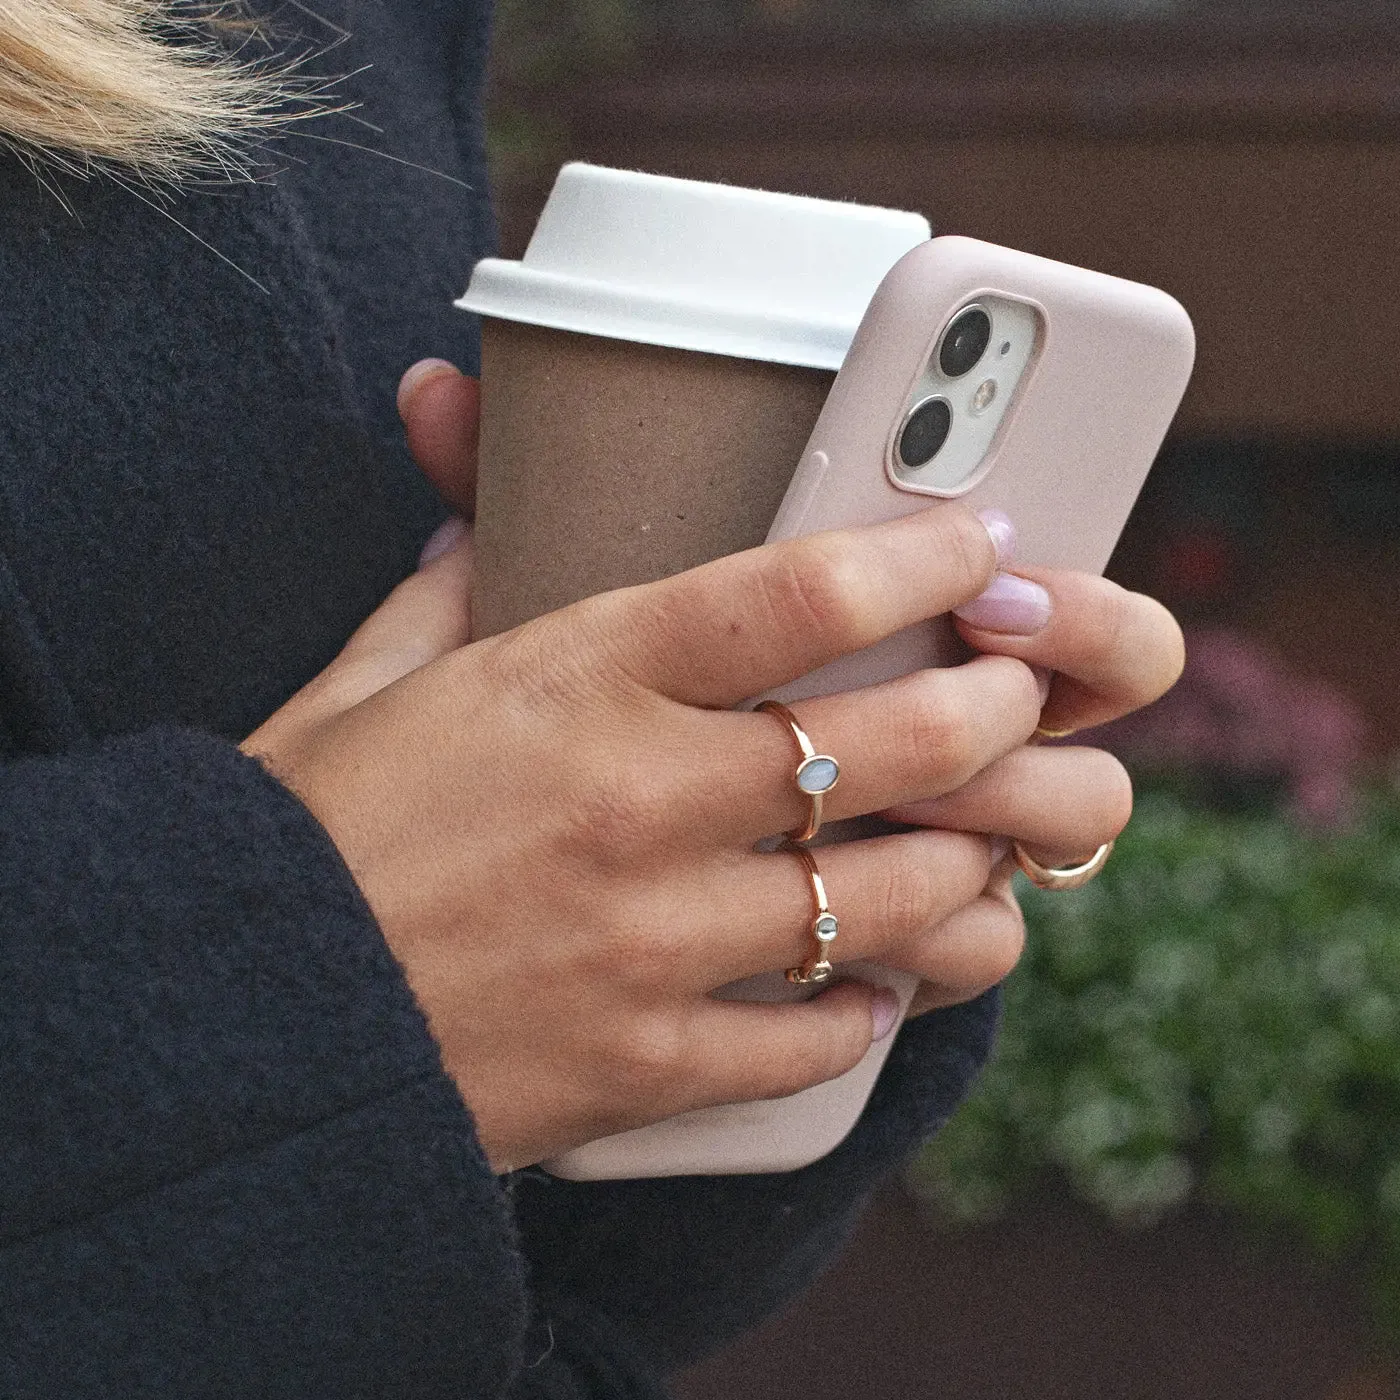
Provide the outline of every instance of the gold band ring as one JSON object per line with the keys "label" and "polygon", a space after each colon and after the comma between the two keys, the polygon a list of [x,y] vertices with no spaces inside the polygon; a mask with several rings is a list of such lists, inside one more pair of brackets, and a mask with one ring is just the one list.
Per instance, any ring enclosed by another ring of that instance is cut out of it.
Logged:
{"label": "gold band ring", "polygon": [[801,760],[794,774],[795,783],[801,793],[810,800],[810,810],[806,823],[786,834],[791,842],[806,842],[814,837],[822,825],[822,805],[824,795],[836,785],[840,775],[840,766],[835,758],[817,752],[810,739],[793,714],[784,704],[769,700],[757,705],[757,710],[771,713],[786,725],[794,737],[801,753]]}
{"label": "gold band ring", "polygon": [[1036,728],[1034,732],[1034,737],[1048,741],[1060,740],[1068,737],[1077,732],[1075,728],[1059,729],[1052,729],[1041,726]]}
{"label": "gold band ring", "polygon": [[788,982],[800,985],[823,982],[831,977],[833,969],[830,960],[830,948],[839,931],[839,922],[828,906],[824,884],[814,857],[805,846],[790,843],[779,848],[796,856],[804,866],[811,889],[815,913],[810,926],[810,931],[817,944],[815,954],[805,965],[788,969],[786,975]]}
{"label": "gold band ring", "polygon": [[1062,891],[1080,888],[1096,877],[1105,866],[1114,848],[1114,841],[1109,841],[1103,845],[1086,861],[1081,864],[1068,867],[1050,868],[1042,865],[1027,854],[1019,843],[1012,843],[1017,863],[1022,872],[1039,888],[1052,891]]}

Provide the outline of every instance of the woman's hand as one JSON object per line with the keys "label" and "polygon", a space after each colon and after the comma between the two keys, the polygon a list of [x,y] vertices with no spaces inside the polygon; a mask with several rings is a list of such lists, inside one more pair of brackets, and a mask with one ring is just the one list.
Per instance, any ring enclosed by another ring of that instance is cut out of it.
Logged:
{"label": "woman's hand", "polygon": [[[1051,679],[1038,731],[1055,738],[1109,721],[1158,699],[1180,676],[1185,654],[1180,628],[1162,605],[1099,577],[1079,573],[1029,568],[1000,575],[980,598],[958,610],[958,631],[979,652],[1017,657]],[[1049,868],[1077,863],[1117,836],[1132,814],[1132,784],[1118,760],[1090,746],[1025,746],[995,762],[954,793],[894,807],[882,814],[894,821],[936,828],[1001,834],[1018,841],[1033,858]],[[1015,862],[1005,861],[979,899],[950,918],[936,936],[951,944],[1005,933],[1008,920],[1020,927],[1020,914],[1010,884]],[[965,989],[926,982],[918,991],[910,1015],[965,999]]]}
{"label": "woman's hand", "polygon": [[[753,550],[660,583],[597,597],[503,635],[464,647],[470,554],[465,538],[398,588],[328,669],[244,743],[303,798],[341,850],[419,998],[496,1167],[523,1165],[599,1136],[714,1103],[785,1095],[848,1070],[892,1023],[894,1009],[864,984],[838,985],[807,1004],[782,1006],[716,1001],[708,993],[731,980],[798,964],[809,954],[810,894],[801,864],[788,853],[756,854],[755,842],[798,824],[806,808],[792,781],[792,737],[773,717],[729,708],[898,629],[975,598],[994,576],[996,551],[985,527],[962,507],[944,506],[901,521]],[[825,804],[832,820],[954,790],[1023,745],[1040,718],[1040,697],[1032,670],[1016,658],[992,657],[797,707],[814,735],[842,758],[846,773]],[[983,836],[923,830],[823,850],[821,867],[842,925],[842,957],[872,957],[971,995],[1002,978],[1019,952],[1019,935],[951,941],[929,936],[984,888],[997,855]]]}
{"label": "woman's hand", "polygon": [[[711,1103],[783,1095],[845,1071],[892,1025],[895,1007],[860,984],[837,985],[807,1005],[780,1007],[714,1001],[707,994],[725,981],[798,963],[809,951],[806,877],[791,855],[754,853],[753,842],[798,822],[804,805],[791,786],[791,739],[770,716],[728,713],[726,707],[920,618],[969,602],[992,579],[994,551],[984,529],[960,509],[943,507],[903,522],[755,551],[661,584],[599,598],[479,645],[466,647],[471,545],[464,532],[371,616],[332,666],[245,742],[305,798],[345,854],[425,1010],[496,1166],[521,1165],[593,1138]],[[949,824],[1021,835],[1054,851],[1108,838],[1127,815],[1122,773],[1099,755],[1075,766],[1077,806],[1065,809],[1066,773],[1015,769],[1042,707],[1034,676],[1021,659],[985,656],[952,671],[923,673],[855,695],[803,702],[801,719],[846,765],[842,783],[826,800],[830,819],[941,798]],[[920,974],[942,1002],[971,996],[1003,977],[1021,951],[1021,924],[1004,869],[987,885],[1002,848],[978,836],[929,829],[823,851],[823,872],[842,921],[842,957],[870,956]],[[475,444],[475,384],[443,365],[421,369],[401,396],[409,438],[424,468],[463,515],[470,514]],[[1080,613],[1095,600],[1070,593],[1054,611],[1057,627],[1003,643],[1124,703],[1111,641]]]}
{"label": "woman's hand", "polygon": [[[1041,722],[1046,729],[1072,729],[1103,722],[1157,698],[1179,675],[1182,653],[1179,628],[1160,605],[1091,576],[1028,570],[1016,576],[999,575],[985,594],[961,610],[967,620],[959,624],[965,638],[984,652],[1006,651],[1055,676]],[[1072,863],[1119,833],[1131,810],[1131,786],[1120,764],[1099,749],[1020,747],[947,796],[896,807],[886,814],[909,824],[1012,835],[1046,865]],[[474,510],[478,385],[443,361],[424,361],[406,374],[398,396],[408,440],[421,467],[459,514],[469,519]],[[982,990],[983,980],[957,981],[957,969],[1016,961],[1023,938],[1023,925],[1011,884],[1014,862],[1002,859],[981,894],[925,935],[944,951],[943,980],[923,982],[912,1014],[969,997]],[[825,723],[819,702],[808,702],[803,712],[815,726]],[[982,957],[959,957],[959,950],[975,949]],[[1013,544],[999,531],[1003,555]]]}

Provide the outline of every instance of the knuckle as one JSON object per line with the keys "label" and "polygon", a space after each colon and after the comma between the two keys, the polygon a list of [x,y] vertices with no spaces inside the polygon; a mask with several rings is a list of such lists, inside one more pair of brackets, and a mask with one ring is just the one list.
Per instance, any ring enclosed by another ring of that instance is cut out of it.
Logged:
{"label": "knuckle", "polygon": [[908,716],[905,735],[906,752],[920,774],[925,774],[945,791],[962,785],[977,769],[975,737],[966,706],[936,674],[930,677],[930,683]]}
{"label": "knuckle", "polygon": [[595,936],[594,968],[606,968],[609,979],[625,992],[631,1004],[647,1006],[674,994],[676,988],[687,984],[696,952],[695,942],[658,917],[654,908],[633,897],[631,910],[625,898],[610,901],[603,932]]}
{"label": "knuckle", "polygon": [[987,656],[973,662],[978,680],[973,687],[970,667],[963,676],[968,683],[951,683],[948,673],[930,672],[915,702],[889,727],[904,745],[901,756],[945,793],[970,781],[1009,741],[1021,742],[1033,732],[1041,713],[1039,690],[1032,669],[1017,659]]}
{"label": "knuckle", "polygon": [[658,773],[640,764],[621,762],[590,764],[580,756],[570,774],[569,797],[560,814],[563,822],[562,843],[565,853],[599,872],[635,870],[640,853],[652,847],[665,832],[670,804]]}
{"label": "knuckle", "polygon": [[878,905],[882,927],[887,939],[896,944],[909,940],[929,924],[939,903],[941,891],[930,862],[902,849],[898,855],[892,856],[885,867]]}
{"label": "knuckle", "polygon": [[852,637],[858,626],[857,592],[859,575],[849,550],[833,535],[817,535],[787,543],[775,550],[758,575],[764,607],[771,621],[781,630],[793,629],[803,634],[842,640]]}
{"label": "knuckle", "polygon": [[616,1100],[643,1111],[670,1102],[681,1078],[685,1059],[684,1037],[676,1017],[664,1011],[635,1012],[600,1045],[598,1070],[602,1081]]}
{"label": "knuckle", "polygon": [[996,552],[986,528],[969,510],[947,512],[941,552],[944,559],[957,578],[962,580],[969,597],[976,596],[992,579],[996,565]]}
{"label": "knuckle", "polygon": [[649,667],[657,662],[668,666],[692,649],[697,621],[716,618],[716,600],[701,587],[703,568],[666,579],[594,597],[582,603],[599,651],[620,674],[641,684]]}
{"label": "knuckle", "polygon": [[527,698],[532,705],[559,697],[567,688],[567,666],[560,664],[567,653],[560,644],[563,639],[556,635],[560,630],[552,618],[535,620],[481,644],[478,653],[498,694]]}
{"label": "knuckle", "polygon": [[608,688],[609,677],[614,687],[620,686],[627,673],[621,663],[625,649],[621,640],[632,635],[618,616],[622,604],[614,594],[584,600],[487,640],[487,661],[503,692],[528,709],[572,713],[594,704]]}

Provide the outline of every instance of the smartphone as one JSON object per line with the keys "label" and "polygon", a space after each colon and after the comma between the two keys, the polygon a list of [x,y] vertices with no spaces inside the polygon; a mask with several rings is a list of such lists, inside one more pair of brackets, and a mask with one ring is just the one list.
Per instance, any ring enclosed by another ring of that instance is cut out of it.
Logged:
{"label": "smartphone", "polygon": [[[1184,308],[1161,290],[966,238],[942,237],[916,247],[890,271],[875,294],[827,399],[768,537],[770,541],[895,518],[947,498],[1006,512],[1018,527],[1017,563],[1102,573],[1185,391],[1194,359],[1194,332]],[[787,1171],[831,1152],[856,1124],[895,1037],[889,1035],[847,1074],[787,1098],[703,1109],[589,1144],[544,1165],[558,1176],[586,1179]],[[939,617],[840,659],[767,696],[786,701],[856,689],[924,668],[959,663],[968,653],[948,619]],[[774,973],[721,988],[717,997],[789,1002],[813,993]],[[893,987],[907,1009],[918,979],[901,971],[856,961],[838,964],[837,974]],[[820,838],[841,836],[827,826]]]}

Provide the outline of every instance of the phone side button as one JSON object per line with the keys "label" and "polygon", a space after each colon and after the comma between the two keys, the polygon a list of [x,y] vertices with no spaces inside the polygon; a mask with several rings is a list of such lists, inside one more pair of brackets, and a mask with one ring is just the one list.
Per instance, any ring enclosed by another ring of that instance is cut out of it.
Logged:
{"label": "phone side button", "polygon": [[827,453],[817,450],[808,454],[795,474],[788,492],[783,501],[767,538],[773,540],[793,538],[803,533],[804,521],[815,500],[830,465]]}

